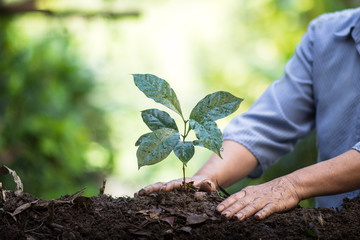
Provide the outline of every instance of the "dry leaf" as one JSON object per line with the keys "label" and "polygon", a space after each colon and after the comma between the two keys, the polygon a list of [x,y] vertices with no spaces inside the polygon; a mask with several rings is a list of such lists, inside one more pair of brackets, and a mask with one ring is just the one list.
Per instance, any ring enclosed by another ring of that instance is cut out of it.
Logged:
{"label": "dry leaf", "polygon": [[147,214],[151,211],[149,210],[140,210],[135,213]]}
{"label": "dry leaf", "polygon": [[15,211],[11,214],[13,217],[27,209],[32,205],[38,202],[38,200],[35,200],[35,201],[27,203],[24,204],[15,209]]}
{"label": "dry leaf", "polygon": [[182,231],[190,233],[192,229],[191,227],[183,227],[179,230],[183,230]]}
{"label": "dry leaf", "polygon": [[322,227],[324,226],[325,221],[322,216],[321,211],[320,214],[318,217],[318,219]]}
{"label": "dry leaf", "polygon": [[159,218],[158,214],[154,213],[155,212],[150,212],[149,215],[150,218],[156,220],[160,219]]}
{"label": "dry leaf", "polygon": [[210,218],[205,214],[200,215],[191,213],[189,213],[189,215],[186,220],[186,225],[190,225],[197,224],[204,222]]}
{"label": "dry leaf", "polygon": [[4,164],[0,169],[0,177],[7,174],[11,174],[12,175],[17,186],[16,187],[15,191],[14,191],[16,196],[18,196],[22,194],[23,190],[23,185],[20,178],[16,173],[14,170],[12,170],[6,166]]}
{"label": "dry leaf", "polygon": [[169,225],[170,223],[171,228],[173,226],[175,219],[175,217],[163,217],[165,218],[161,218],[160,220],[168,223]]}
{"label": "dry leaf", "polygon": [[128,231],[132,234],[138,235],[141,236],[149,236],[147,237],[151,236],[151,232],[138,229],[128,229]]}

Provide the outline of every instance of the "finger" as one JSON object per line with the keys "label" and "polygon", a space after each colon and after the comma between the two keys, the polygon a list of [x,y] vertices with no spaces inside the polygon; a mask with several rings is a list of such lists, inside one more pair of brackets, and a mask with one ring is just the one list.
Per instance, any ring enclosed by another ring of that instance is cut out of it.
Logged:
{"label": "finger", "polygon": [[163,187],[164,183],[162,182],[157,182],[157,183],[147,186],[141,189],[136,193],[135,192],[135,196],[140,196],[145,195],[158,191]]}
{"label": "finger", "polygon": [[169,191],[174,190],[172,189],[180,188],[182,184],[182,179],[175,179],[177,180],[173,180],[164,184],[163,185],[159,190],[162,191],[166,192]]}
{"label": "finger", "polygon": [[[246,194],[245,191],[241,191],[232,195],[218,205],[216,209],[219,212],[223,212],[223,211],[228,209],[229,205],[230,206],[240,199],[244,197],[245,197]],[[228,214],[225,214],[226,218],[227,217],[226,215]]]}
{"label": "finger", "polygon": [[[184,184],[183,179],[184,178],[179,178],[181,179],[176,179],[164,184],[160,190],[161,191],[170,191],[173,189],[179,188]],[[185,181],[186,183],[193,182],[193,185],[196,187],[200,186],[204,180],[203,178],[199,179],[196,177],[191,177],[193,178],[187,177],[186,177]],[[211,184],[210,180],[204,179],[210,182],[210,184]]]}
{"label": "finger", "polygon": [[256,200],[254,201],[253,201],[244,206],[242,206],[242,209],[236,213],[235,213],[234,217],[238,219],[240,221],[242,221],[258,212],[260,208],[261,210],[263,206],[260,201],[261,200]]}
{"label": "finger", "polygon": [[259,211],[254,215],[255,218],[260,220],[263,219],[267,218],[267,217],[276,212],[279,212],[278,206],[277,205],[273,203],[270,203],[266,205]]}
{"label": "finger", "polygon": [[[249,197],[244,197],[246,198],[242,198],[236,201],[222,212],[222,215],[226,217],[226,218],[230,218],[234,216],[234,215],[238,213],[238,217],[236,218],[243,218],[243,217],[240,211],[247,207],[251,200]],[[246,215],[245,216],[246,218]]]}

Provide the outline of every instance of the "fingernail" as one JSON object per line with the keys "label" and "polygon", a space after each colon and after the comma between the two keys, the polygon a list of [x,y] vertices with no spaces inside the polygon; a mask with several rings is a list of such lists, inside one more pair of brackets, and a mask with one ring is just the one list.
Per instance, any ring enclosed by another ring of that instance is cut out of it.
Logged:
{"label": "fingernail", "polygon": [[225,212],[221,214],[223,215],[222,216],[226,217],[224,218],[229,218],[229,214],[231,214],[229,212]]}
{"label": "fingernail", "polygon": [[217,208],[218,213],[219,212],[223,211],[225,207],[223,205],[219,205]]}
{"label": "fingernail", "polygon": [[140,189],[136,194],[136,195],[141,196],[146,194],[146,192],[144,188],[142,189]]}
{"label": "fingernail", "polygon": [[163,191],[164,188],[165,190],[166,186],[167,185],[165,185],[161,187],[159,191]]}
{"label": "fingernail", "polygon": [[201,182],[200,186],[199,186],[201,191],[209,192],[212,191],[212,185],[210,181],[208,180],[204,180],[206,181]]}
{"label": "fingernail", "polygon": [[242,221],[244,219],[244,215],[240,213],[238,214],[235,215],[235,216],[238,220]]}

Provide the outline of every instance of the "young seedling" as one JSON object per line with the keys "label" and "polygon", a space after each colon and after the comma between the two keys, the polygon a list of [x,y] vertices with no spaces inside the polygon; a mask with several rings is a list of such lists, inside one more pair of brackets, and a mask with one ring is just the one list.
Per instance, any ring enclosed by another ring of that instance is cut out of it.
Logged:
{"label": "young seedling", "polygon": [[[175,121],[167,112],[157,109],[148,109],[141,112],[142,119],[151,131],[143,135],[136,141],[135,146],[138,146],[137,155],[138,166],[139,170],[143,165],[153,165],[165,159],[172,151],[183,164],[183,189],[188,190],[192,185],[185,182],[185,167],[194,154],[196,146],[204,147],[214,152],[221,158],[222,134],[215,121],[225,117],[237,110],[243,99],[238,98],[227,92],[223,91],[219,91],[208,95],[198,102],[196,106],[191,111],[189,119],[185,119],[182,112],[179,101],[174,91],[166,81],[152,74],[133,74],[135,85],[148,97],[174,111],[181,117],[184,125],[181,135],[179,129]],[[189,141],[186,139],[191,130],[194,130],[197,140]]]}

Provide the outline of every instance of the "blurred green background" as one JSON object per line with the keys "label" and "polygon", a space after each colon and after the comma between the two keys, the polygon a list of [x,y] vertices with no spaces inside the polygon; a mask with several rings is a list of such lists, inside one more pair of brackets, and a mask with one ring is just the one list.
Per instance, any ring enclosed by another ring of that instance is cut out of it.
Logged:
{"label": "blurred green background", "polygon": [[[86,195],[97,194],[104,178],[108,180],[106,192],[115,196],[129,195],[145,185],[159,181],[166,181],[181,177],[182,165],[173,155],[157,165],[137,169],[135,142],[140,135],[148,131],[140,116],[140,110],[161,106],[146,98],[133,84],[131,73],[152,73],[167,80],[176,92],[186,115],[203,96],[214,91],[225,90],[245,99],[237,113],[244,112],[272,81],[280,77],[285,63],[293,53],[296,46],[310,21],[322,13],[360,6],[360,0],[225,0],[221,1],[209,0],[76,0],[0,0],[0,162],[17,171],[23,181],[25,191],[46,199],[55,198],[87,186]],[[232,193],[249,184],[260,183],[314,162],[316,158],[315,134],[300,141],[295,151],[282,159],[259,179],[246,179],[228,189]],[[192,175],[207,159],[211,153],[203,149],[197,149],[194,159],[188,163],[187,176]],[[232,116],[218,122],[220,128],[224,127]],[[302,202],[305,207],[312,206],[313,200]],[[7,177],[4,184],[12,188],[11,180]]]}

